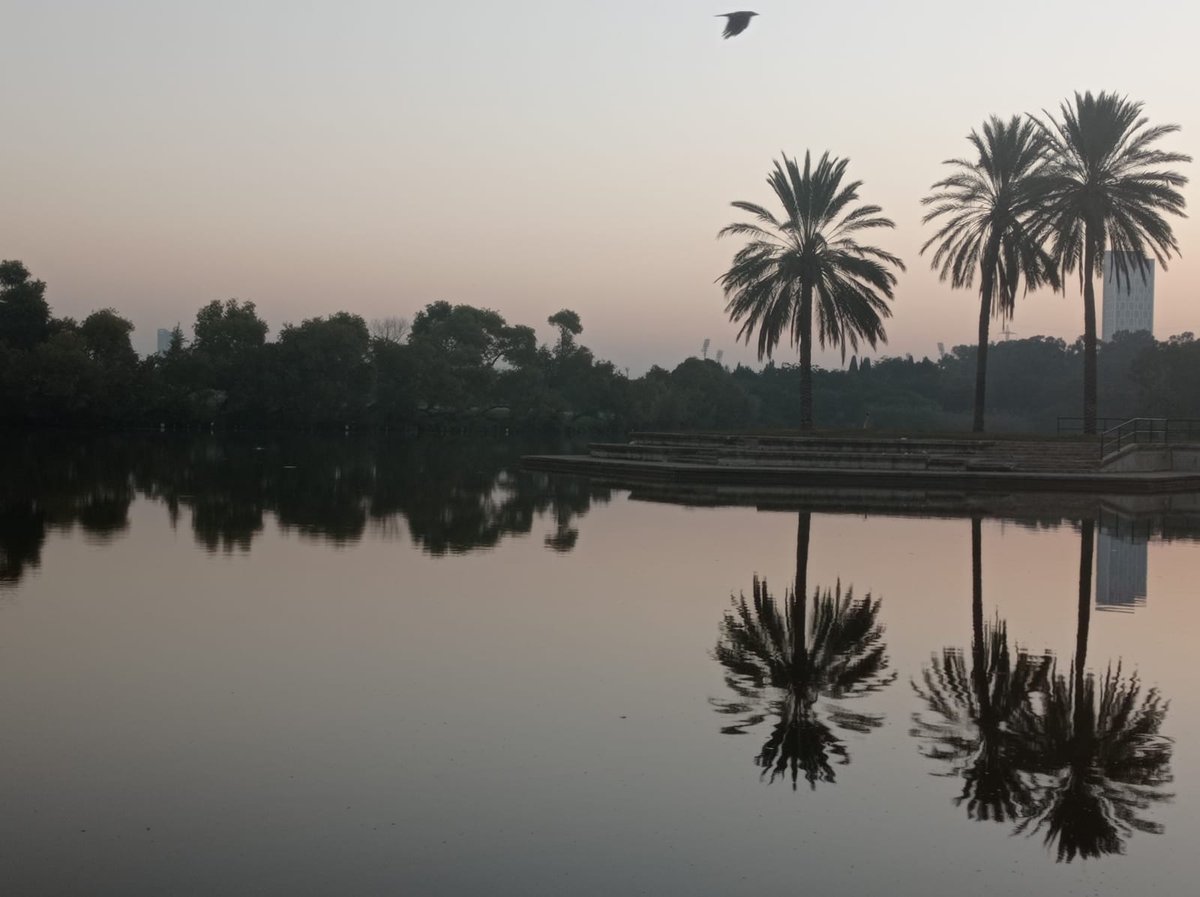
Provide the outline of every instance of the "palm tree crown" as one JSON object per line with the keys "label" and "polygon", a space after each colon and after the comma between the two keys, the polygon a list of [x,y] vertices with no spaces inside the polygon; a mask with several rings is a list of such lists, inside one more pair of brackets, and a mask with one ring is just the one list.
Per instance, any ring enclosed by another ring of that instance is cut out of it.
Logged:
{"label": "palm tree crown", "polygon": [[967,138],[975,150],[976,159],[951,159],[943,163],[957,170],[932,186],[933,192],[921,202],[933,208],[923,217],[923,224],[940,219],[940,230],[922,246],[922,253],[937,245],[930,265],[956,288],[971,288],[977,270],[980,276],[980,294],[993,316],[1011,318],[1022,276],[1027,290],[1046,284],[1057,287],[1058,280],[1054,262],[1031,225],[1032,214],[1039,208],[1040,192],[1044,184],[1044,150],[1046,141],[1034,122],[1014,116],[1008,121],[993,116],[983,126],[981,134],[973,130]]}
{"label": "palm tree crown", "polygon": [[1142,114],[1142,104],[1113,94],[1088,92],[1061,106],[1061,120],[1035,121],[1047,141],[1049,160],[1042,218],[1050,233],[1051,251],[1064,273],[1078,269],[1084,298],[1084,404],[1085,432],[1094,433],[1097,399],[1095,301],[1093,279],[1101,271],[1106,248],[1113,250],[1117,279],[1128,278],[1131,264],[1143,272],[1148,251],[1163,265],[1179,248],[1165,214],[1184,216],[1185,202],[1179,189],[1187,183],[1187,178],[1166,166],[1192,161],[1188,155],[1153,148],[1158,139],[1180,130],[1177,125],[1150,126]]}
{"label": "palm tree crown", "polygon": [[923,245],[921,253],[937,246],[930,262],[942,281],[949,280],[955,289],[972,287],[978,269],[980,305],[974,424],[975,431],[983,431],[989,317],[1011,318],[1022,276],[1027,290],[1046,284],[1059,287],[1055,262],[1043,247],[1041,236],[1032,225],[1044,185],[1044,149],[1047,142],[1034,122],[1015,116],[1006,121],[994,116],[984,123],[982,135],[974,131],[967,137],[975,151],[975,160],[953,159],[945,163],[956,170],[932,187],[933,192],[921,202],[933,208],[924,216],[923,223],[939,221],[939,230]]}
{"label": "palm tree crown", "polygon": [[904,269],[901,259],[881,249],[857,243],[856,236],[862,230],[895,227],[876,205],[856,205],[861,181],[842,184],[848,161],[823,154],[814,167],[807,152],[802,166],[784,155],[767,179],[784,211],[780,218],[761,205],[737,201],[731,205],[753,216],[754,221],[730,224],[718,234],[749,237],[749,242],[737,252],[729,269],[719,280],[728,299],[726,310],[732,320],[743,324],[737,336],[749,342],[757,330],[758,358],[769,357],[785,334],[801,352],[802,426],[811,426],[811,359],[814,304],[819,345],[858,348],[861,339],[873,347],[887,337],[881,320],[891,315],[887,301],[892,299],[897,278],[892,269]]}
{"label": "palm tree crown", "polygon": [[1045,203],[1052,236],[1052,250],[1064,273],[1078,269],[1082,279],[1099,275],[1106,247],[1122,254],[1114,260],[1121,267],[1120,274],[1128,277],[1128,259],[1141,259],[1151,251],[1163,267],[1179,247],[1164,213],[1185,217],[1185,201],[1179,190],[1189,180],[1178,172],[1160,166],[1191,162],[1191,156],[1152,148],[1159,139],[1180,129],[1177,124],[1151,126],[1142,114],[1142,104],[1114,94],[1086,92],[1060,107],[1062,120],[1034,121],[1046,139],[1050,157],[1047,173]]}

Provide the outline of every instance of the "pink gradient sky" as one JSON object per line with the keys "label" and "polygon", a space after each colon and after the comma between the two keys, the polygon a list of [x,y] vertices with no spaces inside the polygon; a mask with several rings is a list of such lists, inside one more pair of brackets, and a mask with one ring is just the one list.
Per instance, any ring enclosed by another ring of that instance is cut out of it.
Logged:
{"label": "pink gradient sky", "polygon": [[[48,286],[55,313],[77,316],[112,305],[135,321],[137,348],[151,349],[156,328],[190,323],[198,307],[213,298],[252,298],[271,326],[344,309],[369,317],[412,314],[434,298],[488,306],[550,338],[544,318],[565,305],[581,313],[584,344],[637,374],[654,361],[671,367],[710,339],[729,361],[753,360],[753,351],[736,346],[716,279],[737,245],[714,236],[733,216],[732,199],[769,200],[764,176],[778,152],[828,151],[851,158],[850,173],[899,225],[877,241],[907,261],[882,354],[925,354],[974,339],[976,299],[941,286],[917,252],[925,237],[919,200],[986,115],[1050,109],[1076,89],[1115,90],[1145,102],[1150,120],[1184,126],[1165,146],[1196,155],[1200,146],[1194,43],[1200,12],[1180,4],[1012,0],[984,23],[981,8],[943,0],[821,5],[755,0],[760,17],[736,40],[720,40],[719,5],[685,0],[425,4],[372,0],[333,3],[8,0],[0,77],[6,132],[0,147],[0,257],[22,259]],[[1184,256],[1157,277],[1156,336],[1200,329],[1198,228],[1189,219],[1176,224]],[[1073,288],[1067,296],[1035,295],[1021,301],[1013,328],[1021,336],[1044,333],[1072,340],[1082,331],[1081,304]]]}

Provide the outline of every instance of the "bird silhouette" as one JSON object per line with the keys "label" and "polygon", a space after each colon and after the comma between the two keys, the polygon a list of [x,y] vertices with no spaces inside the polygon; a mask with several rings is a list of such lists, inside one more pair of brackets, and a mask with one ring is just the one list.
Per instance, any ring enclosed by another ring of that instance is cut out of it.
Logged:
{"label": "bird silhouette", "polygon": [[747,28],[750,23],[751,18],[758,15],[755,11],[737,11],[732,13],[721,14],[715,17],[725,17],[727,21],[723,34],[725,39],[735,36],[743,32]]}

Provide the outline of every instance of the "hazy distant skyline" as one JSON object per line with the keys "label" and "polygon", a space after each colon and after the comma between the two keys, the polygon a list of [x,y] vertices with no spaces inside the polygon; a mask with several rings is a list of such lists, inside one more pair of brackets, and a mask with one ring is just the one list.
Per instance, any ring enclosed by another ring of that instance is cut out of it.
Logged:
{"label": "hazy distant skyline", "polygon": [[[974,342],[976,295],[941,285],[918,250],[928,235],[919,203],[949,157],[966,155],[965,135],[988,115],[1053,110],[1075,90],[1113,90],[1143,102],[1150,121],[1183,126],[1163,147],[1198,155],[1200,136],[1192,49],[1200,13],[1162,0],[1125,4],[1013,0],[983,26],[979,9],[939,0],[894,4],[868,0],[854,8],[759,1],[754,27],[729,42],[721,39],[723,7],[686,0],[414,4],[402,2],[88,2],[7,0],[0,80],[7,131],[0,147],[0,258],[19,258],[42,280],[56,314],[78,316],[110,305],[135,322],[138,350],[152,350],[157,327],[189,326],[200,304],[231,297],[254,300],[276,334],[282,323],[344,309],[368,318],[412,314],[436,298],[488,307],[551,338],[545,317],[566,306],[582,315],[584,344],[634,373],[698,353],[705,338],[731,362],[755,360],[753,349],[737,345],[716,280],[739,244],[714,235],[736,216],[731,200],[771,201],[765,178],[774,157],[826,151],[851,159],[849,173],[898,225],[875,241],[906,261],[883,354],[936,355],[936,346]],[[1184,255],[1156,276],[1156,337],[1200,328],[1200,229],[1189,219],[1173,223]],[[1038,295],[1019,300],[1013,331],[1073,339],[1082,332],[1082,304],[1074,281],[1064,296]],[[795,352],[781,345],[777,360],[794,361]]]}

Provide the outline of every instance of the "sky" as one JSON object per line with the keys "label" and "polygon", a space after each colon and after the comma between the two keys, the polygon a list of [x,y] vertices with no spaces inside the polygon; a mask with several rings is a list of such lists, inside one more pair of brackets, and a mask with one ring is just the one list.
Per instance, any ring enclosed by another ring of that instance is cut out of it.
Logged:
{"label": "sky", "polygon": [[[1143,102],[1150,121],[1183,126],[1163,147],[1200,156],[1194,43],[1200,11],[1175,2],[1016,0],[990,8],[946,0],[863,0],[855,5],[753,0],[759,16],[742,36],[722,41],[722,5],[698,0],[521,0],[415,4],[401,0],[211,0],[201,3],[166,0],[0,0],[7,36],[0,57],[0,258],[20,258],[43,281],[55,314],[79,317],[112,306],[135,323],[135,348],[152,350],[157,327],[189,326],[201,304],[232,297],[254,301],[271,328],[344,309],[370,318],[413,314],[434,299],[489,307],[552,338],[545,318],[566,306],[581,314],[584,345],[636,374],[655,362],[671,368],[709,340],[728,362],[756,360],[754,348],[739,345],[716,282],[739,244],[715,233],[737,216],[732,200],[771,202],[765,176],[779,153],[847,156],[864,201],[880,204],[898,226],[875,241],[906,260],[880,355],[927,355],[975,339],[977,298],[939,283],[922,256],[921,198],[987,116],[1053,110],[1075,90],[1113,90]],[[1175,223],[1183,256],[1156,276],[1155,336],[1200,329],[1200,228],[1190,219]],[[1021,299],[1011,329],[1020,337],[1046,333],[1071,341],[1082,332],[1082,305],[1074,283],[1065,295],[1037,294]],[[815,357],[825,367],[842,364],[836,351]],[[794,362],[797,353],[781,344],[776,359]]]}

